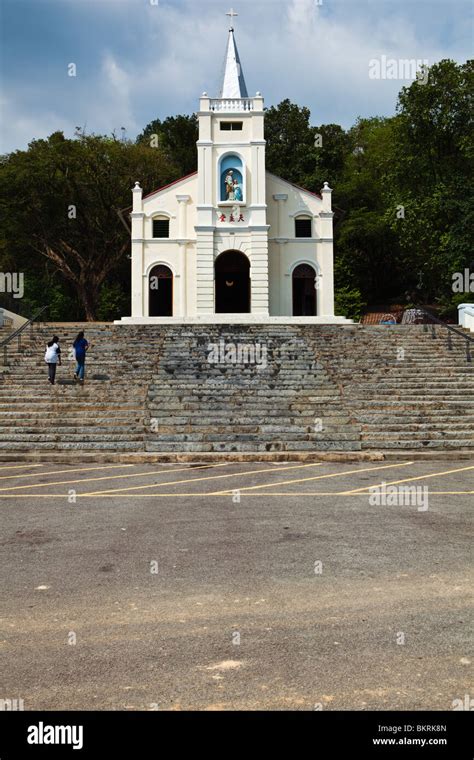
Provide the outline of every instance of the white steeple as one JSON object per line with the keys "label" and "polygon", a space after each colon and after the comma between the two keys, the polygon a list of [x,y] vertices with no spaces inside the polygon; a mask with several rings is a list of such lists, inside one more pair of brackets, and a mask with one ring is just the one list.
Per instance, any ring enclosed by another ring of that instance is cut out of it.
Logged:
{"label": "white steeple", "polygon": [[[225,66],[222,88],[219,97],[222,99],[233,99],[248,98],[248,93],[235,40],[233,26],[229,31],[229,36],[226,55]],[[228,15],[232,18],[237,15],[232,9]]]}

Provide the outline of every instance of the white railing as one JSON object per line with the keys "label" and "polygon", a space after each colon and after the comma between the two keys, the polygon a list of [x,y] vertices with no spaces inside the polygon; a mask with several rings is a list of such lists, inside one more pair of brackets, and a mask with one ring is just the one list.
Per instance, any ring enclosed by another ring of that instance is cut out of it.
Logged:
{"label": "white railing", "polygon": [[12,327],[13,325],[13,319],[5,314],[4,310],[0,308],[0,327]]}
{"label": "white railing", "polygon": [[210,102],[210,110],[217,112],[248,112],[253,110],[253,99],[249,98],[242,98],[240,99],[212,99]]}
{"label": "white railing", "polygon": [[466,303],[458,306],[459,321],[459,325],[470,330],[472,332],[474,332],[474,304]]}

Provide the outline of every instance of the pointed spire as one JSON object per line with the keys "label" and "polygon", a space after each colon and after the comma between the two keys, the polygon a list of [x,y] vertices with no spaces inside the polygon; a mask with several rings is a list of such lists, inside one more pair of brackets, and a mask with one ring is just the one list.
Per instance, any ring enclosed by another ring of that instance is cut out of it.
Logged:
{"label": "pointed spire", "polygon": [[234,36],[234,29],[231,27],[229,31],[229,38],[227,48],[223,81],[220,96],[221,99],[229,99],[248,98],[248,93]]}

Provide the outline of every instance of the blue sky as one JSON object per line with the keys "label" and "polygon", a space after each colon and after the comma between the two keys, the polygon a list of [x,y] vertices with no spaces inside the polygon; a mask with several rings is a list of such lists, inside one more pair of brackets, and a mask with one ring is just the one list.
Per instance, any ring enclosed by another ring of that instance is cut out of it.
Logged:
{"label": "blue sky", "polygon": [[[59,129],[72,137],[75,127],[86,125],[87,131],[107,134],[125,127],[131,139],[153,118],[196,111],[201,91],[217,96],[227,39],[229,0],[0,0],[1,41],[0,152],[25,148],[30,140],[46,136]],[[447,57],[462,63],[473,54],[472,0],[323,0],[320,6],[317,0],[234,0],[234,6],[239,15],[235,22],[236,36],[249,93],[262,92],[267,106],[288,98],[311,109],[313,124],[336,122],[348,128],[358,116],[394,114],[397,94],[406,81],[369,79],[369,60],[382,56],[428,60],[430,64]],[[77,77],[68,77],[68,63],[76,63]]]}

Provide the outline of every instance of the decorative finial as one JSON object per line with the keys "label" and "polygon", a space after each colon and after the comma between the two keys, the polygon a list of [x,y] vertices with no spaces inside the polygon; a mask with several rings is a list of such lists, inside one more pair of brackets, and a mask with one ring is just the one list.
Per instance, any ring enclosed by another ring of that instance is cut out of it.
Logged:
{"label": "decorative finial", "polygon": [[137,190],[141,190],[141,187],[139,182],[137,180],[135,183],[135,189]]}
{"label": "decorative finial", "polygon": [[208,95],[208,94],[205,90],[202,94],[202,97],[207,97]]}

